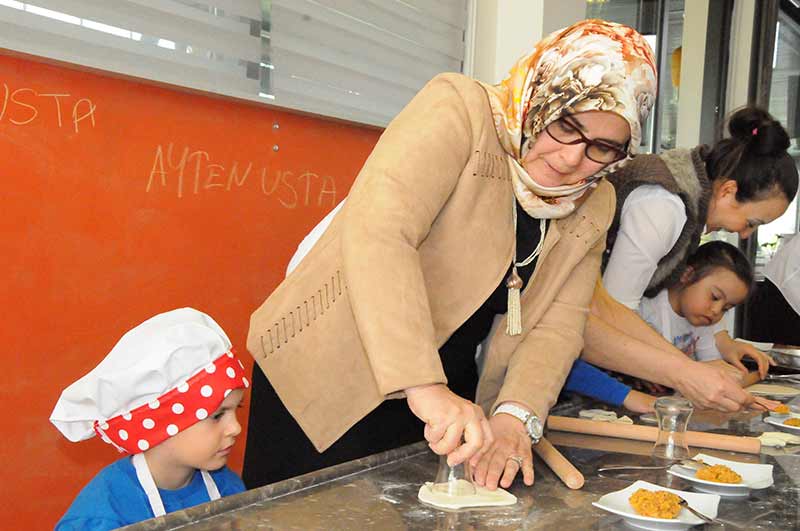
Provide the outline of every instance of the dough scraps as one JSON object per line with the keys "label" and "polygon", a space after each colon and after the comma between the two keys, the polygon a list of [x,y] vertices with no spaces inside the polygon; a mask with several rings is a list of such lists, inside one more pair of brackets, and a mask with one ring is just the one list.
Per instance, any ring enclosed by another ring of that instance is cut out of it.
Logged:
{"label": "dough scraps", "polygon": [[758,437],[761,441],[762,446],[775,447],[783,447],[789,444],[800,444],[800,436],[782,432],[765,432],[760,436]]}
{"label": "dough scraps", "polygon": [[590,409],[586,410],[582,410],[578,413],[580,418],[586,418],[591,420],[614,423],[627,424],[633,424],[633,421],[627,416],[617,417],[616,412],[599,409]]}
{"label": "dough scraps", "polygon": [[498,487],[494,492],[475,484],[476,494],[461,496],[451,496],[445,493],[432,490],[433,482],[426,482],[420,488],[418,495],[418,499],[423,502],[430,505],[446,509],[460,509],[470,507],[483,507],[512,505],[516,503],[517,499],[514,495],[503,489]]}
{"label": "dough scraps", "polygon": [[757,383],[746,388],[747,391],[755,395],[778,396],[783,396],[788,397],[800,395],[800,389],[784,385],[771,384]]}

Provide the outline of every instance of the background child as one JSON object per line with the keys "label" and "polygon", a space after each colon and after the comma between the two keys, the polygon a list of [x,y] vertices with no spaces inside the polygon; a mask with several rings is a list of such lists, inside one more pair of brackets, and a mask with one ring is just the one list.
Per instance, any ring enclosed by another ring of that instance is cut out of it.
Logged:
{"label": "background child", "polygon": [[766,374],[771,359],[757,350],[744,350],[728,347],[730,340],[720,323],[725,312],[744,301],[752,289],[754,276],[752,266],[738,248],[723,241],[713,241],[700,246],[688,259],[686,269],[681,275],[679,283],[659,292],[655,297],[642,299],[639,311],[641,317],[670,342],[689,356],[699,361],[710,361],[722,359],[746,372],[740,358],[746,356],[753,358],[758,364],[762,377]]}
{"label": "background child", "polygon": [[122,452],[134,454],[106,467],[83,489],[57,525],[56,530],[102,530],[113,529],[243,491],[244,486],[240,478],[224,465],[241,428],[236,417],[236,410],[249,383],[225,333],[209,316],[194,309],[183,308],[155,316],[126,333],[97,367],[64,390],[51,416],[51,422],[73,443],[97,435]]}

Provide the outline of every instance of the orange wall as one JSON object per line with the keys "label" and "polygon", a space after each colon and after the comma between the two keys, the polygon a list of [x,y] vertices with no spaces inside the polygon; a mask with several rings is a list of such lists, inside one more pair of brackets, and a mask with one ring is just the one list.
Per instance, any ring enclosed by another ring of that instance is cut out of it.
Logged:
{"label": "orange wall", "polygon": [[[298,242],[345,194],[380,133],[375,129],[298,115],[262,106],[184,92],[0,54],[0,163],[3,185],[0,225],[2,290],[5,364],[0,400],[4,428],[0,451],[4,481],[0,482],[1,519],[18,529],[51,528],[84,484],[120,454],[97,439],[70,444],[47,420],[62,389],[96,365],[124,332],[155,313],[190,305],[211,314],[221,325],[250,366],[245,344],[249,315],[277,285]],[[243,432],[230,464],[240,472],[245,438]]]}

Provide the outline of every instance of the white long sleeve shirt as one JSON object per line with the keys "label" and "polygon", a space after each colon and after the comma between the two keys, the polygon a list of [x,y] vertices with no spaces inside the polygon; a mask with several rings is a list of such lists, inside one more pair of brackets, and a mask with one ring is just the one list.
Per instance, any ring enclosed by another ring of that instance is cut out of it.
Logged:
{"label": "white long sleeve shirt", "polygon": [[786,300],[795,311],[800,315],[800,238],[796,234],[787,242],[783,243],[774,256],[764,268],[764,274],[779,290]]}
{"label": "white long sleeve shirt", "polygon": [[603,277],[603,284],[610,295],[626,306],[634,310],[638,309],[645,291],[657,268],[659,261],[668,254],[679,238],[687,219],[684,204],[678,196],[657,185],[641,185],[629,194],[622,208],[619,229],[616,240]]}
{"label": "white long sleeve shirt", "polygon": [[290,273],[299,265],[302,260],[310,251],[316,243],[321,237],[343,205],[345,200],[342,200],[339,204],[320,221],[304,238],[298,246],[287,267],[286,276]]}

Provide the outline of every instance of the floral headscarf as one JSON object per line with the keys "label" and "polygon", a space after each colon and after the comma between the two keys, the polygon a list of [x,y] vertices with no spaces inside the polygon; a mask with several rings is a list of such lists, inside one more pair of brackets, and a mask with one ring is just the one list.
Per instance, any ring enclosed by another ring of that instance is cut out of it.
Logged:
{"label": "floral headscarf", "polygon": [[[649,45],[639,33],[626,26],[602,20],[589,19],[555,32],[539,42],[531,52],[516,63],[506,78],[498,85],[483,85],[488,93],[495,124],[501,144],[509,156],[515,195],[527,213],[535,217],[561,218],[574,210],[576,200],[606,174],[614,170],[636,153],[641,140],[642,125],[654,102],[656,90],[656,71],[653,53]],[[627,158],[609,165],[584,182],[551,188],[538,185],[520,165],[529,148],[546,126],[563,116],[593,110],[610,111],[624,118],[630,126],[631,135]]]}

